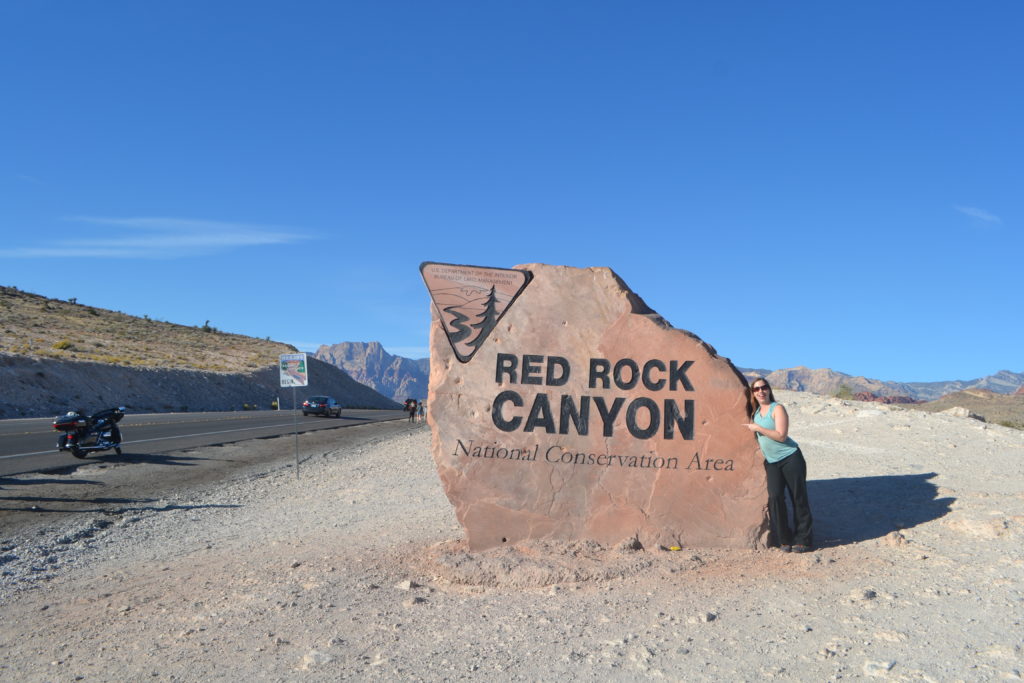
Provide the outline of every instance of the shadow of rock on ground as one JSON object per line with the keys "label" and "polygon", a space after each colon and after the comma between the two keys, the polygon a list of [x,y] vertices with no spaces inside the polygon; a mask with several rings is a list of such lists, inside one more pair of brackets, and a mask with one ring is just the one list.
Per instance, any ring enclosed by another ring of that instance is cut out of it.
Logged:
{"label": "shadow of rock on ground", "polygon": [[47,469],[41,472],[45,474],[65,475],[74,473],[78,468],[92,464],[143,464],[194,467],[202,460],[209,460],[209,458],[204,458],[174,454],[153,454],[125,452],[119,455],[113,453],[93,454],[84,459],[75,461],[64,466]]}
{"label": "shadow of rock on ground", "polygon": [[[44,471],[47,477],[34,476],[30,478],[8,477],[0,478],[0,528],[12,528],[24,523],[31,523],[43,513],[48,513],[47,517],[54,515],[88,513],[115,515],[131,512],[162,512],[199,507],[206,508],[237,507],[233,505],[213,505],[193,506],[168,503],[164,498],[174,488],[161,487],[147,468],[126,468],[112,478],[102,481],[71,476],[83,473],[96,472],[113,465],[166,465],[185,468],[202,477],[204,469],[197,466],[212,458],[176,454],[121,453],[92,454],[88,458]],[[98,488],[106,494],[101,496],[90,495]]]}
{"label": "shadow of rock on ground", "polygon": [[948,513],[955,498],[938,498],[938,487],[930,481],[937,473],[930,473],[830,479],[808,481],[808,491],[814,522],[815,541],[820,546],[834,546],[880,538],[900,529],[905,529],[940,518]]}
{"label": "shadow of rock on ground", "polygon": [[167,465],[178,466],[195,466],[200,460],[209,460],[210,458],[165,453],[157,454],[122,452],[122,454],[107,453],[100,456],[93,456],[89,458],[107,463]]}
{"label": "shadow of rock on ground", "polygon": [[26,486],[42,486],[59,484],[64,485],[71,484],[76,485],[103,486],[102,481],[79,479],[71,481],[61,478],[30,478],[8,477],[0,476],[0,490],[7,488]]}

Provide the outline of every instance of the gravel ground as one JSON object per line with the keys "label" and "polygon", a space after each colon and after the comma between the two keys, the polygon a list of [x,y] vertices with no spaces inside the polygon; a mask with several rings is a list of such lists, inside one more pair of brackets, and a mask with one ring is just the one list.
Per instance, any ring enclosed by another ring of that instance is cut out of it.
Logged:
{"label": "gravel ground", "polygon": [[433,468],[427,427],[398,422],[349,428],[345,446],[332,448],[333,430],[304,443],[300,477],[296,477],[290,438],[256,441],[246,447],[278,449],[277,461],[242,470],[229,480],[195,487],[140,504],[102,503],[106,482],[119,468],[82,467],[61,483],[38,487],[30,475],[3,481],[4,508],[26,508],[86,478],[99,510],[5,530],[0,547],[0,679],[21,681],[454,680],[638,680],[830,680],[875,677],[897,680],[1005,680],[1024,676],[1024,492],[1024,433],[965,419],[777,391],[791,411],[792,432],[808,458],[811,500],[820,549],[811,554],[690,548],[680,552],[602,547],[592,543],[531,543],[470,555]]}

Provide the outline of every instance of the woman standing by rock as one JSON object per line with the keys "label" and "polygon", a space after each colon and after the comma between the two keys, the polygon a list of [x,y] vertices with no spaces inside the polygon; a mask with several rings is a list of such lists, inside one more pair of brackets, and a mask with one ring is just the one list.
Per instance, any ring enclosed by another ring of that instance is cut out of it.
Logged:
{"label": "woman standing by rock", "polygon": [[[813,550],[812,519],[807,492],[806,479],[806,464],[801,451],[796,442],[788,436],[789,420],[786,409],[776,401],[768,381],[762,377],[758,377],[750,384],[755,406],[751,415],[752,422],[744,425],[755,433],[763,455],[767,479],[769,519],[774,542],[785,552],[806,552]],[[789,528],[786,499],[787,489],[793,505],[795,527],[792,532]]]}

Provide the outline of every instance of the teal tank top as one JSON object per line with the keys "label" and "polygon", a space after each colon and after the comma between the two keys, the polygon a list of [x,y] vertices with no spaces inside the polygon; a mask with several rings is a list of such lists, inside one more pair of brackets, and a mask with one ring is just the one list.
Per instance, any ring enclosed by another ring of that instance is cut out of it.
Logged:
{"label": "teal tank top", "polygon": [[[796,452],[799,448],[798,444],[788,436],[785,442],[778,442],[768,437],[758,433],[757,438],[764,458],[769,462],[774,463],[782,460]],[[768,429],[775,430],[776,426],[773,414],[776,403],[774,402],[769,406],[767,415],[762,417],[760,407],[755,410],[753,419],[756,424]]]}

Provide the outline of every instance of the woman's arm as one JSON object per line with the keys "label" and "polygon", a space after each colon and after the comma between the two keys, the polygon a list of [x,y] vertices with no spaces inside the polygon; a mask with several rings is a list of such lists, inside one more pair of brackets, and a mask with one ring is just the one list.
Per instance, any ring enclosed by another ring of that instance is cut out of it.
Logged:
{"label": "woman's arm", "polygon": [[774,431],[753,423],[745,424],[752,431],[763,435],[778,442],[785,442],[788,436],[788,415],[784,407],[780,404],[776,404],[773,410],[773,417],[776,427]]}

